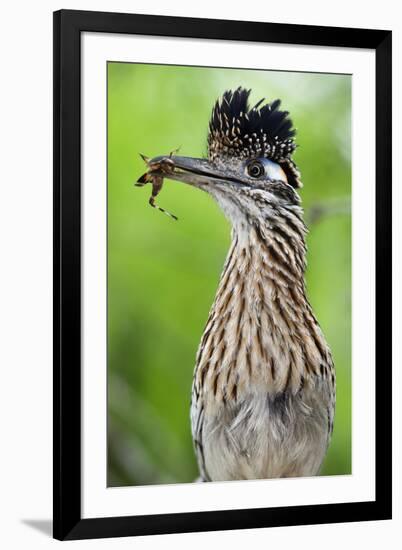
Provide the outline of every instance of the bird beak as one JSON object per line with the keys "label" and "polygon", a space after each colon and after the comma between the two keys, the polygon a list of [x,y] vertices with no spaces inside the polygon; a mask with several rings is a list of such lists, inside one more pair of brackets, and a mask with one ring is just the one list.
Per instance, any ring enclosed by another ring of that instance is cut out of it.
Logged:
{"label": "bird beak", "polygon": [[[230,176],[226,170],[222,170],[212,164],[206,159],[177,156],[160,156],[152,158],[148,161],[148,165],[156,168],[151,168],[150,174],[158,175],[170,179],[183,182],[205,190],[208,186],[215,185],[220,183],[224,184],[230,181],[241,184],[239,180]],[[163,169],[164,165],[172,167],[168,171]]]}

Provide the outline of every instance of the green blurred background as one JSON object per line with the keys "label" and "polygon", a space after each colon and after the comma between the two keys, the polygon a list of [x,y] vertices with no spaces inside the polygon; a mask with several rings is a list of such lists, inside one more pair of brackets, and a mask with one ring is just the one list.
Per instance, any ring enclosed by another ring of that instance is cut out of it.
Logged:
{"label": "green blurred background", "polygon": [[337,373],[337,401],[334,434],[322,471],[324,475],[351,474],[351,227],[350,206],[351,184],[351,76],[283,72],[133,64],[108,62],[108,73],[108,486],[117,486],[183,482],[193,481],[198,474],[192,447],[189,416],[191,384],[196,351],[215,292],[229,243],[230,227],[211,197],[191,187],[167,180],[156,202],[179,217],[178,223],[148,206],[151,187],[136,188],[133,183],[147,170],[138,153],[154,156],[168,153],[180,146],[180,155],[205,156],[208,119],[214,102],[226,89],[242,86],[252,89],[251,103],[262,98],[282,98],[282,108],[289,110],[298,132],[295,159],[301,171],[304,185],[301,195],[309,228],[307,285],[309,298],[333,352]]}

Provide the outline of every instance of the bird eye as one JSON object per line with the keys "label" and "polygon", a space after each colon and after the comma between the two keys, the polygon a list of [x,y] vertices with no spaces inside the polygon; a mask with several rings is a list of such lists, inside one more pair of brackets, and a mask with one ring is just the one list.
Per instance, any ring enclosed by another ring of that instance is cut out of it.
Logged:
{"label": "bird eye", "polygon": [[260,178],[264,173],[265,172],[264,167],[259,161],[253,161],[247,165],[247,171],[249,175],[253,178]]}

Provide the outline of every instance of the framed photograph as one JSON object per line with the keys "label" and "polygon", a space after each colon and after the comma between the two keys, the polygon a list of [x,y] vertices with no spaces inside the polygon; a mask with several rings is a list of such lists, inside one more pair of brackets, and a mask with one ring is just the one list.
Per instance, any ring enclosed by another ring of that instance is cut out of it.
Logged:
{"label": "framed photograph", "polygon": [[391,518],[391,31],[385,31],[62,10],[54,14],[54,538],[73,539],[387,519]]}

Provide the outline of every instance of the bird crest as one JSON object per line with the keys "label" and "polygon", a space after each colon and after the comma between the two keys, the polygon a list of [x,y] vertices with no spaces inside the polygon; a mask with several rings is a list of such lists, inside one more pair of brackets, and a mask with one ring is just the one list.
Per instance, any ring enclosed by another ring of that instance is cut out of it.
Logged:
{"label": "bird crest", "polygon": [[208,145],[208,156],[211,163],[220,157],[231,157],[241,159],[264,157],[276,162],[280,163],[287,175],[289,184],[296,188],[302,186],[298,169],[291,157],[296,148],[294,137],[296,133],[288,112],[279,110],[281,102],[278,98],[270,103],[262,105],[265,99],[261,99],[251,109],[249,103],[250,90],[240,87],[235,90],[225,91],[221,98],[217,100],[213,108],[209,124]]}

